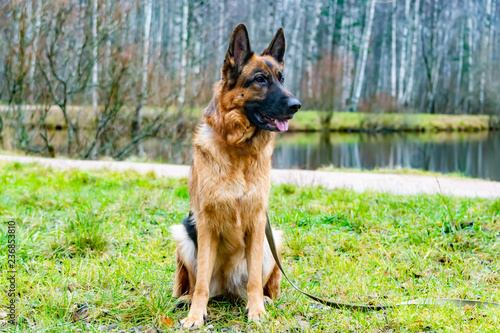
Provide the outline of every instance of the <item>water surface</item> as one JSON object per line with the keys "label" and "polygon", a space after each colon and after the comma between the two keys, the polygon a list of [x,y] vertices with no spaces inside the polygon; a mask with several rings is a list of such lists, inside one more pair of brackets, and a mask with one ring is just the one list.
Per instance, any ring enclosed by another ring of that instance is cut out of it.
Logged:
{"label": "water surface", "polygon": [[500,181],[500,132],[480,132],[478,133],[438,133],[410,134],[406,133],[386,134],[305,133],[289,133],[281,135],[276,142],[276,148],[273,156],[275,168],[317,169],[323,167],[367,169],[384,168],[408,168],[447,173],[457,173],[473,177]]}
{"label": "water surface", "polygon": [[[276,141],[276,148],[273,155],[273,168],[289,168],[314,170],[322,167],[351,168],[366,170],[378,168],[408,168],[449,173],[457,173],[472,177],[500,181],[500,132],[456,133],[429,133],[355,134],[331,132],[323,133],[287,133],[279,134]],[[149,139],[143,143],[149,159],[172,164],[190,164],[192,157],[191,134],[175,142],[159,139]],[[50,131],[49,136],[58,156],[64,156],[67,152],[67,132],[63,131]],[[3,149],[13,149],[4,140]],[[91,134],[83,133],[82,138],[91,137]],[[13,134],[5,137],[15,137]],[[115,152],[120,150],[115,146]]]}

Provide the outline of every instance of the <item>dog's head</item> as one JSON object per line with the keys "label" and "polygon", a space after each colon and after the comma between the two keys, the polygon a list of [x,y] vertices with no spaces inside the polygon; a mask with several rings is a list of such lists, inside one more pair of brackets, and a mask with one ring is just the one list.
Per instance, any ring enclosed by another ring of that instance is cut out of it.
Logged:
{"label": "dog's head", "polygon": [[247,30],[244,24],[239,24],[233,32],[222,70],[223,80],[223,89],[226,96],[231,96],[234,102],[243,109],[246,116],[252,124],[262,129],[272,131],[288,131],[288,122],[301,107],[300,103],[284,86],[284,56],[286,44],[283,29],[279,29],[269,45],[259,56],[252,53]]}

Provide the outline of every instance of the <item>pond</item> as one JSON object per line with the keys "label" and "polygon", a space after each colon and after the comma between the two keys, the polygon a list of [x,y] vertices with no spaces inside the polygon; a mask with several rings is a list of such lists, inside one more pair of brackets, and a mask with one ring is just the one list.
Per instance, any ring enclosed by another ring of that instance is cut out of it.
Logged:
{"label": "pond", "polygon": [[407,168],[448,173],[457,173],[472,177],[500,181],[500,132],[479,132],[477,133],[432,133],[414,134],[404,133],[375,135],[371,134],[317,133],[288,133],[280,136],[277,140],[274,155],[274,168],[280,168],[316,169],[324,167],[366,169],[385,168]]}
{"label": "pond", "polygon": [[[320,132],[322,133],[287,133],[281,134],[277,137],[275,150],[273,156],[273,167],[281,169],[305,169],[314,170],[327,167],[363,169],[371,170],[378,168],[406,168],[447,173],[455,173],[471,177],[500,181],[500,132],[459,133],[418,133],[367,134],[353,133]],[[146,150],[152,159],[160,158],[167,163],[189,164],[191,157],[190,145],[167,146],[155,141],[145,143]]]}
{"label": "pond", "polygon": [[[273,168],[289,168],[314,170],[327,167],[363,169],[361,170],[404,168],[417,169],[447,173],[456,173],[472,177],[500,181],[500,132],[454,133],[445,132],[435,133],[407,133],[371,134],[326,132],[314,133],[290,133],[278,134],[273,159]],[[192,157],[191,139],[187,137],[181,142],[167,142],[157,139],[150,139],[143,144],[149,159],[163,163],[182,164],[190,164]],[[64,155],[67,141],[66,131],[51,131],[50,136],[58,156]]]}

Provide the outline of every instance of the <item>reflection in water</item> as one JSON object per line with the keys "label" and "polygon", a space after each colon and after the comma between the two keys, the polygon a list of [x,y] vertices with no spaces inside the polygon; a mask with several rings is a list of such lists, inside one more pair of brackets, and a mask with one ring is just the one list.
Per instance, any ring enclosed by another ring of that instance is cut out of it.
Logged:
{"label": "reflection in water", "polygon": [[[411,134],[407,133],[387,134],[306,133],[290,133],[280,134],[277,138],[275,151],[273,157],[273,167],[280,168],[316,169],[322,167],[367,169],[382,168],[411,168],[450,173],[458,173],[474,177],[500,181],[500,133],[478,132],[480,133],[459,133]],[[159,139],[150,139],[145,141],[144,146],[148,159],[171,164],[191,164],[192,158],[191,135],[187,136],[181,140],[175,142]],[[67,140],[66,131],[51,131],[49,136],[58,156],[65,156]],[[0,149],[13,149],[9,139],[0,143]],[[13,133],[5,132],[5,139],[13,138]],[[40,138],[39,145],[43,146]]]}
{"label": "reflection in water", "polygon": [[481,133],[461,133],[409,134],[387,134],[383,135],[324,133],[293,133],[282,135],[277,139],[273,167],[282,168],[316,169],[322,167],[330,166],[340,168],[372,169],[377,168],[395,168],[399,167],[420,169],[445,173],[458,173],[474,177],[500,181],[500,133]]}

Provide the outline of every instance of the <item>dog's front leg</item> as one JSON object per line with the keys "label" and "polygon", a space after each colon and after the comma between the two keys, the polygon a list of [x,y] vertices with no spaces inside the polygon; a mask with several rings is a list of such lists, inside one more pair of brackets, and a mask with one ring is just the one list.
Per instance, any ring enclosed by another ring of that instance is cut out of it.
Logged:
{"label": "dog's front leg", "polygon": [[250,229],[247,234],[246,245],[246,252],[248,275],[247,291],[248,303],[247,307],[249,321],[255,321],[260,320],[265,313],[263,291],[262,271],[263,255],[263,245],[265,233],[265,212],[260,212],[257,216],[255,223],[252,223]]}
{"label": "dog's front leg", "polygon": [[191,307],[187,318],[183,319],[181,322],[184,328],[199,327],[203,326],[207,312],[207,305],[209,297],[209,291],[210,281],[214,267],[220,238],[209,229],[204,222],[198,224],[198,243],[197,264],[197,268],[195,290],[193,295]]}

